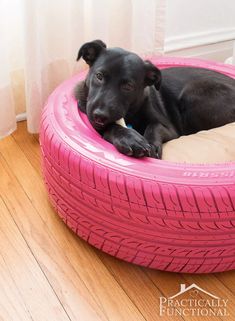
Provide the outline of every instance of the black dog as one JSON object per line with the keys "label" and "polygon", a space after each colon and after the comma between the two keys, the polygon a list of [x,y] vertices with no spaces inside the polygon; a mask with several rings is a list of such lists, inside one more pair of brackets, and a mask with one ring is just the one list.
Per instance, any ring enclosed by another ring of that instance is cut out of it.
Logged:
{"label": "black dog", "polygon": [[[235,121],[235,80],[217,72],[201,68],[183,67],[170,68],[161,71],[149,61],[144,61],[137,55],[119,48],[107,49],[105,44],[100,39],[85,44],[80,48],[77,60],[82,57],[90,67],[88,75],[81,88],[81,83],[75,90],[75,96],[79,103],[79,108],[86,113],[93,127],[103,135],[104,139],[110,142],[122,153],[130,156],[139,157],[147,156],[161,158],[162,148],[163,143],[183,135],[191,134],[201,130],[205,130],[220,126]],[[123,117],[127,124],[132,124],[132,129],[123,127],[114,122]]]}

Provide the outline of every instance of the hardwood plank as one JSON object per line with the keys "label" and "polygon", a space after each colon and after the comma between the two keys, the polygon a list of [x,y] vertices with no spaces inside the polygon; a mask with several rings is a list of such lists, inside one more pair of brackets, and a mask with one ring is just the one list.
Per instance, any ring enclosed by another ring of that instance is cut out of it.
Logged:
{"label": "hardwood plank", "polygon": [[27,133],[27,125],[26,121],[23,121],[18,123],[18,129],[12,135],[12,136],[28,159],[36,171],[41,175],[41,156],[40,152],[38,139],[36,139],[35,135]]}
{"label": "hardwood plank", "polygon": [[[109,320],[144,320],[142,315],[135,306],[117,282],[111,275],[96,254],[93,248],[77,238],[61,221],[48,203],[46,192],[39,173],[34,169],[20,148],[12,137],[8,137],[0,144],[0,151],[5,163],[4,167],[8,166],[8,175],[12,181],[11,172],[12,172],[22,187],[34,208],[33,217],[29,214],[32,209],[25,211],[23,219],[19,214],[19,209],[14,213],[17,220],[17,224],[25,236],[26,231],[20,220],[30,219],[30,228],[35,228],[34,235],[39,235],[47,240],[49,234],[55,240],[56,246],[51,247],[49,253],[54,262],[58,262],[58,256],[60,257],[61,253],[65,253],[70,266],[74,269],[78,276],[84,283],[98,306],[100,306],[103,313]],[[55,279],[53,274],[55,270],[51,271],[51,267],[46,260],[42,262],[42,257],[38,254],[37,249],[33,247],[32,243],[28,243],[31,249],[51,283],[58,296],[65,307],[66,311],[73,310],[73,315],[68,314],[75,319],[76,314],[69,301],[64,298],[59,290],[61,284]],[[12,189],[11,197],[13,197],[10,205],[13,210],[16,203],[22,202]],[[42,229],[37,227],[39,215],[44,226]],[[59,255],[55,256],[54,251],[60,251]],[[51,241],[46,243],[47,247],[51,246]],[[18,184],[15,180],[14,184]],[[62,285],[66,288],[66,284]]]}
{"label": "hardwood plank", "polygon": [[[0,297],[0,320],[10,321],[10,320],[14,321],[18,321],[19,319],[23,321],[32,320],[32,318],[25,304],[15,283],[0,251],[0,290],[1,288]],[[6,216],[7,209],[0,196],[0,203],[1,214],[2,216],[4,211]],[[5,239],[4,242],[5,244]]]}
{"label": "hardwood plank", "polygon": [[[231,321],[235,320],[234,315],[235,312],[234,309],[235,298],[232,294],[213,274],[185,274],[173,273],[161,271],[156,271],[148,269],[144,269],[146,273],[156,286],[163,292],[165,297],[169,297],[179,292],[179,288],[181,283],[185,284],[188,286],[194,283],[200,287],[213,294],[224,299],[229,299],[227,309],[229,316],[226,316],[226,320]],[[203,320],[214,321],[220,320],[224,320],[224,317],[207,316],[203,316]],[[183,317],[188,321],[196,319],[192,316]],[[202,298],[199,292],[198,297]]]}
{"label": "hardwood plank", "polygon": [[[6,203],[11,212],[13,218],[35,256],[40,265],[69,315],[72,320],[107,320],[93,296],[89,291],[83,281],[79,277],[76,272],[70,264],[65,252],[60,249],[56,241],[50,234],[50,232],[34,208],[19,184],[12,174],[5,161],[0,157],[0,173],[3,173],[0,188],[0,194],[3,196]],[[48,203],[48,207],[53,215],[53,211]]]}
{"label": "hardwood plank", "polygon": [[[226,321],[234,321],[235,319],[235,311],[234,306],[235,302],[235,298],[232,292],[226,287],[225,287],[223,283],[219,281],[214,274],[200,274],[196,275],[184,274],[184,277],[186,281],[190,284],[195,282],[198,286],[223,299],[228,299],[227,312],[228,310],[229,316],[226,317]],[[224,320],[223,316],[219,319]],[[210,320],[214,320],[211,317]]]}
{"label": "hardwood plank", "polygon": [[[143,271],[141,267],[119,260],[104,253],[100,251],[96,250],[102,261],[106,266],[128,295],[130,298],[142,313],[146,320],[150,321],[163,320],[163,319],[159,314],[159,307],[160,303],[159,299],[163,294],[148,277]],[[175,316],[173,321],[180,321],[185,320],[179,316]],[[164,321],[172,320],[172,317],[168,316],[164,316]]]}
{"label": "hardwood plank", "polygon": [[[0,300],[2,309],[0,311],[1,316],[4,321],[13,320],[32,320],[39,321],[46,320],[50,321],[54,319],[64,321],[69,319],[61,304],[49,284],[41,270],[14,222],[11,218],[9,212],[0,196],[1,221],[0,219],[0,240],[1,248],[0,252],[1,262],[1,270],[3,273],[1,277],[1,284],[2,283]],[[9,287],[13,288],[9,300]],[[3,281],[2,277],[5,274],[7,278]],[[5,289],[4,296],[2,289]]]}
{"label": "hardwood plank", "polygon": [[[235,297],[235,271],[229,271],[225,272],[215,273],[214,275],[220,282],[224,284],[224,286],[228,288],[233,294],[234,299]],[[233,301],[235,304],[235,299]]]}

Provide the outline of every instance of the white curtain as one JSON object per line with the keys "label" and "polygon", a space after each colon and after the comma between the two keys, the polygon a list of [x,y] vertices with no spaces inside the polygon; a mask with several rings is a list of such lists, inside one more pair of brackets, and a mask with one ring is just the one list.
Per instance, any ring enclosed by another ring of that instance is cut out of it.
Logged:
{"label": "white curtain", "polygon": [[84,63],[75,61],[78,49],[84,42],[96,39],[102,39],[109,46],[119,46],[143,55],[162,54],[164,42],[165,0],[41,0],[0,0],[0,139],[16,129],[16,114],[26,113],[29,132],[34,133],[38,132],[41,111],[46,100],[51,91],[62,81],[85,67]]}

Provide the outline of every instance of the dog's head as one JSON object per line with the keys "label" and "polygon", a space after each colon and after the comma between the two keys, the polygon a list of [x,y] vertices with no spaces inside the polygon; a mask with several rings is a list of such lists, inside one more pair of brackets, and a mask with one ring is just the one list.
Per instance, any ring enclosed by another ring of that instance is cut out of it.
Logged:
{"label": "dog's head", "polygon": [[100,40],[96,40],[85,44],[79,49],[77,60],[82,57],[90,67],[88,75],[86,79],[86,85],[88,89],[88,95],[87,99],[86,112],[91,123],[98,130],[102,129],[107,125],[125,117],[130,109],[134,112],[144,102],[144,91],[147,86],[155,85],[156,88],[159,88],[161,79],[161,72],[151,62],[142,60],[138,55],[120,48],[106,48],[106,45]]}

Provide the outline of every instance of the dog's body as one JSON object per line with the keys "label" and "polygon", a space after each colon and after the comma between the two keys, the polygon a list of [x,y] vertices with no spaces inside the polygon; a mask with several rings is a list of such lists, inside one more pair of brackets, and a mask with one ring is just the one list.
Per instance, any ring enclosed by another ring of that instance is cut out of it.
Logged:
{"label": "dog's body", "polygon": [[[84,44],[79,51],[78,60],[81,56],[89,64],[90,69],[82,90],[76,90],[75,95],[79,102],[79,106],[83,112],[86,112],[91,123],[103,136],[106,140],[114,144],[119,151],[127,155],[137,157],[148,156],[160,158],[162,144],[181,135],[186,135],[216,127],[235,121],[235,80],[214,71],[199,68],[183,67],[171,68],[160,71],[149,62],[145,62],[136,55],[120,48],[106,49],[106,45],[100,39],[92,42]],[[132,125],[133,129],[122,127],[114,122],[123,117],[127,123]]]}

